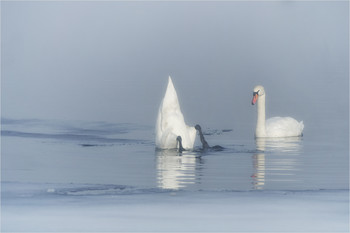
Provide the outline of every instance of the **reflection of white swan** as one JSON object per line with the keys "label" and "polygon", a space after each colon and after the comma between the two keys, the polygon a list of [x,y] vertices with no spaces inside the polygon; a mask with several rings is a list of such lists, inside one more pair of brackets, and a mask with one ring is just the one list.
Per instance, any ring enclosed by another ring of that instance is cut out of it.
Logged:
{"label": "reflection of white swan", "polygon": [[300,137],[287,137],[283,138],[256,138],[256,146],[257,150],[261,151],[278,152],[285,152],[292,153],[290,152],[299,153],[302,147],[301,145],[301,141],[302,141]]}
{"label": "reflection of white swan", "polygon": [[253,156],[254,166],[255,173],[252,176],[254,180],[254,188],[257,189],[263,189],[263,188],[265,184],[265,176],[266,170],[265,159],[265,155],[262,151],[261,153],[258,153]]}
{"label": "reflection of white swan", "polygon": [[156,154],[157,156],[157,173],[158,187],[165,189],[177,189],[184,188],[191,184],[195,183],[196,158],[195,155],[187,154],[179,156],[177,150],[157,150]]}
{"label": "reflection of white swan", "polygon": [[303,122],[297,122],[294,118],[288,117],[274,117],[269,119],[265,121],[265,92],[263,87],[259,85],[254,88],[252,104],[254,104],[257,100],[257,122],[255,136],[258,137],[286,137],[301,136],[304,126]]}
{"label": "reflection of white swan", "polygon": [[168,86],[164,97],[159,108],[158,116],[156,126],[156,147],[162,149],[168,149],[177,148],[178,142],[178,136],[180,136],[182,140],[182,145],[184,149],[192,149],[195,141],[196,134],[196,130],[194,127],[190,127],[185,124],[184,118],[182,113],[180,107],[176,91],[170,76],[169,77]]}
{"label": "reflection of white swan", "polygon": [[277,184],[278,187],[280,188],[284,186],[287,187],[291,184],[293,185],[297,181],[295,172],[298,166],[298,156],[300,153],[302,147],[301,144],[301,137],[288,137],[284,138],[256,138],[256,145],[257,153],[253,157],[254,169],[254,173],[252,176],[254,180],[254,189],[265,189],[265,186],[270,186],[270,188]]}

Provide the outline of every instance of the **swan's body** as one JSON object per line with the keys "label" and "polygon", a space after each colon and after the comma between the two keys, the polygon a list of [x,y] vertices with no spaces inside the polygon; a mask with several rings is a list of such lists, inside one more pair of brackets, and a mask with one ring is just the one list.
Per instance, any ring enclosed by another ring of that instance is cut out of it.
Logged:
{"label": "swan's body", "polygon": [[156,125],[156,138],[155,142],[157,148],[164,149],[169,149],[178,148],[179,142],[178,136],[182,137],[181,138],[182,144],[183,149],[193,149],[194,144],[196,135],[196,128],[188,126],[185,123],[183,115],[181,111],[178,99],[177,94],[170,76],[169,77],[168,86],[164,97],[160,105]]}
{"label": "swan's body", "polygon": [[289,117],[275,117],[265,120],[265,97],[266,95],[263,86],[257,86],[254,88],[252,104],[256,104],[254,103],[257,102],[257,122],[255,136],[258,137],[287,137],[302,136],[304,126],[303,121],[299,122],[293,118]]}

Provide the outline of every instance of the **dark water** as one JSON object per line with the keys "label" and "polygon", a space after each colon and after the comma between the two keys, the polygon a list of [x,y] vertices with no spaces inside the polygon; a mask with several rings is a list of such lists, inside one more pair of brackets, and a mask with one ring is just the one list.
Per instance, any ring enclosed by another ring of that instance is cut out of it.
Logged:
{"label": "dark water", "polygon": [[20,120],[2,119],[2,143],[1,147],[2,165],[2,183],[25,183],[70,184],[71,190],[54,190],[58,193],[75,195],[90,194],[110,194],[169,190],[212,191],[282,190],[341,190],[349,188],[349,174],[348,139],[347,134],[319,135],[307,130],[302,138],[262,139],[255,140],[251,135],[241,133],[234,129],[204,129],[205,136],[209,144],[223,146],[225,150],[201,152],[198,137],[194,151],[186,151],[180,154],[175,150],[156,150],[154,144],[154,127],[131,124],[115,124],[103,122],[70,122],[35,120]]}

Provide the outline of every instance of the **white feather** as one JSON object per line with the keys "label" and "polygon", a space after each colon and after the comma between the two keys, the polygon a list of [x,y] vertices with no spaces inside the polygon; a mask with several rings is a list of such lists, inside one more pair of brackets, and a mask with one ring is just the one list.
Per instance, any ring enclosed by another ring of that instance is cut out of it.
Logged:
{"label": "white feather", "polygon": [[185,149],[193,149],[194,144],[196,135],[196,131],[194,127],[186,126],[183,115],[181,111],[176,91],[170,76],[169,77],[168,86],[164,97],[160,105],[156,125],[156,147],[162,149],[168,149],[177,148],[177,142],[176,138],[181,135],[182,139],[182,144]]}
{"label": "white feather", "polygon": [[287,137],[298,136],[302,135],[302,133],[304,126],[303,121],[299,122],[293,118],[289,117],[274,117],[266,120],[266,133],[268,137]]}

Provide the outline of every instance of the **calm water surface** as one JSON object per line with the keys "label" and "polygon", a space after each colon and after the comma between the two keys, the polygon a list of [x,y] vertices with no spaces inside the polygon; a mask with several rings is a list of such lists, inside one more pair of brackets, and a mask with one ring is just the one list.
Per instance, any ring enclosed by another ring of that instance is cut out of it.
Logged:
{"label": "calm water surface", "polygon": [[[180,154],[175,150],[156,150],[154,146],[154,127],[131,124],[113,124],[102,122],[65,122],[34,120],[18,120],[2,119],[2,182],[37,183],[54,184],[70,184],[76,186],[83,185],[86,189],[75,190],[75,194],[90,192],[108,193],[112,187],[127,187],[134,192],[149,190],[227,191],[268,190],[310,190],[333,189],[348,189],[349,180],[348,137],[347,132],[334,132],[330,129],[328,134],[318,134],[317,128],[306,130],[302,138],[263,139],[254,139],[253,134],[240,132],[234,129],[204,129],[206,138],[210,145],[220,145],[224,147],[224,151],[214,151],[202,152],[197,138],[195,151],[186,151]],[[116,188],[112,188],[117,193]]]}

